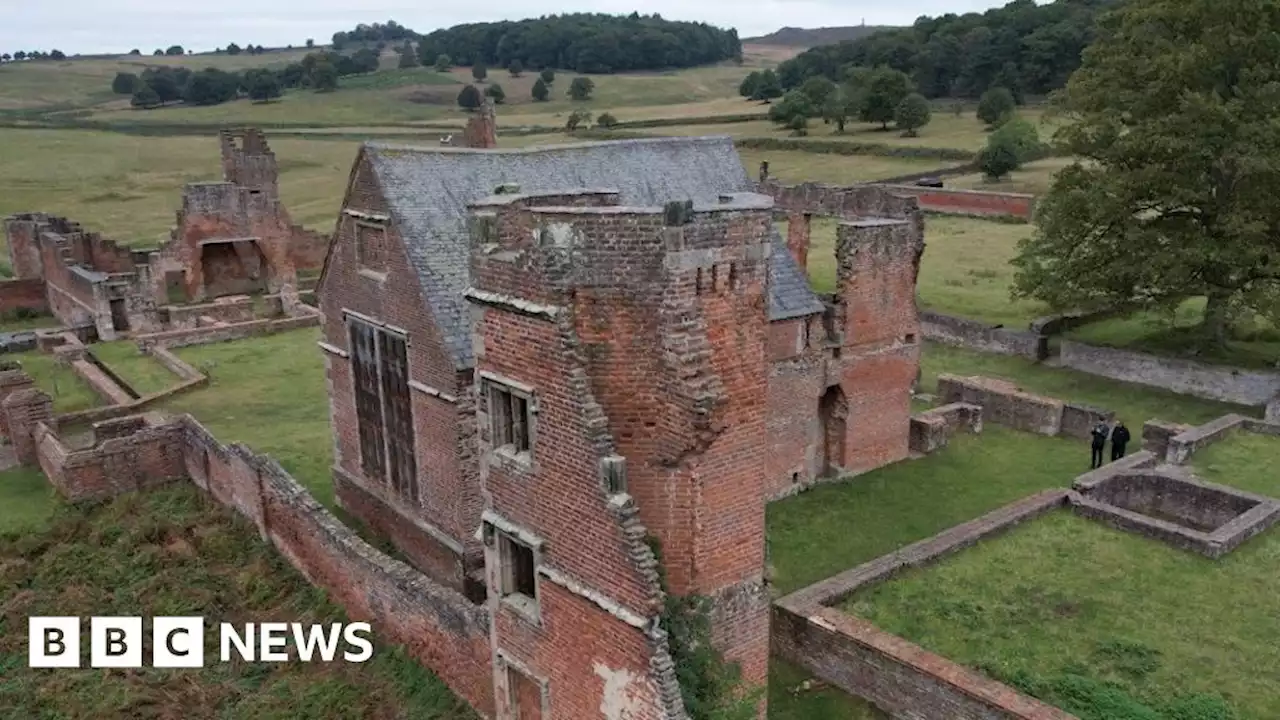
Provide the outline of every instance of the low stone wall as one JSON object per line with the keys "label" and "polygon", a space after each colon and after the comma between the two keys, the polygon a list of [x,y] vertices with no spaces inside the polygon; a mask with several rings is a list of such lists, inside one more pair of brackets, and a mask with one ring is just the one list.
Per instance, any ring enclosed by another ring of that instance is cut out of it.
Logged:
{"label": "low stone wall", "polygon": [[930,311],[921,311],[919,315],[922,333],[927,339],[986,352],[1024,357],[1034,360],[1043,360],[1049,356],[1048,337],[1027,330],[1014,330],[977,321]]}
{"label": "low stone wall", "polygon": [[1021,694],[1011,688],[932,653],[833,607],[867,584],[882,581],[905,568],[927,563],[1064,505],[1068,490],[1047,490],[784,597],[774,604],[771,629],[772,653],[802,667],[819,678],[847,692],[864,697],[894,717],[957,720],[1072,720],[1073,716]]}
{"label": "low stone wall", "polygon": [[953,403],[930,409],[912,416],[910,423],[909,447],[912,452],[928,454],[946,447],[951,437],[962,429],[978,435],[982,432],[982,408],[977,405],[962,403]]}
{"label": "low stone wall", "polygon": [[172,348],[228,341],[274,334],[300,328],[320,326],[321,316],[318,311],[313,314],[309,314],[274,320],[266,319],[233,324],[163,332],[141,335],[136,338],[140,347],[144,348],[156,345],[162,345]]}
{"label": "low stone wall", "polygon": [[920,209],[930,212],[986,217],[1008,217],[1029,220],[1033,217],[1035,206],[1035,196],[1031,194],[991,192],[975,190],[935,188],[898,184],[880,184],[879,186],[898,194],[918,198]]}
{"label": "low stone wall", "polygon": [[200,326],[202,317],[207,316],[222,322],[231,323],[249,322],[255,319],[253,298],[247,296],[233,296],[225,298],[220,298],[210,303],[187,305],[172,305],[164,308],[168,321],[170,331],[195,329]]}
{"label": "low stone wall", "polygon": [[1235,431],[1241,431],[1272,435],[1280,435],[1280,424],[1234,414],[1229,414],[1199,426],[1189,428],[1173,436],[1168,439],[1164,461],[1171,464],[1180,465],[1187,463],[1196,452],[1205,447],[1226,438]]}
{"label": "low stone wall", "polygon": [[1167,389],[1174,392],[1218,401],[1251,406],[1263,406],[1280,395],[1280,373],[1248,370],[1223,366],[1215,366],[1182,359],[1170,358],[1062,340],[1060,348],[1060,363],[1065,367],[1117,380]]}
{"label": "low stone wall", "polygon": [[[27,310],[43,313],[50,312],[45,283],[42,278],[30,278],[0,281],[0,313],[11,313],[18,310]],[[58,322],[51,319],[51,324]]]}
{"label": "low stone wall", "polygon": [[41,469],[54,487],[69,501],[91,500],[109,498],[124,492],[143,489],[184,477],[180,444],[180,427],[172,424],[156,425],[146,422],[141,424],[125,418],[124,427],[114,429],[111,424],[122,421],[108,421],[94,426],[95,442],[90,448],[74,450],[67,448],[48,424],[41,421],[35,428],[34,439]]}
{"label": "low stone wall", "polygon": [[[101,421],[135,414],[161,401],[195,388],[206,386],[209,382],[207,377],[162,346],[150,345],[145,347],[140,345],[140,351],[150,356],[176,376],[178,383],[164,390],[141,396],[134,394],[121,398],[117,398],[108,405],[60,415],[56,418],[61,425],[67,425]],[[74,363],[78,372],[82,372]]]}
{"label": "low stone wall", "polygon": [[1142,449],[1153,454],[1156,458],[1162,458],[1166,456],[1169,443],[1172,438],[1184,432],[1192,427],[1184,424],[1174,423],[1157,419],[1152,419],[1143,424],[1142,431]]}
{"label": "low stone wall", "polygon": [[1024,392],[1016,384],[1006,380],[978,376],[962,377],[946,374],[939,374],[937,393],[941,403],[969,403],[982,406],[984,420],[1019,430],[1049,436],[1063,436],[1088,440],[1092,428],[1100,419],[1109,421],[1115,417],[1112,411],[1087,405],[1072,403]]}

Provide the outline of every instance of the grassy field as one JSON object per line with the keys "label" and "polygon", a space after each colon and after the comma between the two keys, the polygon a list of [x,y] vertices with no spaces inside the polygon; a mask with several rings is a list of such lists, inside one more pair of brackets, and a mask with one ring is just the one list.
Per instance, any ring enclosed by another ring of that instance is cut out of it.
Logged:
{"label": "grassy field", "polygon": [[[786,183],[812,182],[843,185],[867,182],[910,173],[927,172],[946,166],[948,162],[934,159],[871,155],[846,155],[788,151],[762,150],[740,148],[738,152],[751,178],[758,178],[760,161],[770,162],[770,175]],[[713,129],[710,134],[724,134]]]}
{"label": "grassy field", "polygon": [[1212,444],[1193,455],[1192,464],[1196,473],[1207,480],[1280,499],[1280,473],[1275,472],[1280,459],[1280,438],[1259,434],[1237,431],[1225,440]]}
{"label": "grassy field", "polygon": [[178,384],[182,380],[151,357],[140,352],[136,344],[129,340],[94,344],[90,351],[115,372],[141,396],[164,391]]}
{"label": "grassy field", "polygon": [[18,361],[23,369],[34,381],[37,387],[52,396],[54,413],[69,413],[94,407],[100,404],[100,399],[92,390],[69,366],[58,364],[52,354],[35,351],[7,354],[4,359]]}
{"label": "grassy field", "polygon": [[1032,162],[1015,171],[1000,181],[990,182],[981,173],[945,178],[946,187],[997,192],[1008,192],[1044,195],[1049,191],[1055,173],[1074,162],[1071,158],[1052,157]]}
{"label": "grassy field", "polygon": [[1087,720],[1262,719],[1280,717],[1280,689],[1269,670],[1280,666],[1280,576],[1275,569],[1280,553],[1280,532],[1268,532],[1216,561],[1061,511],[1020,526],[925,568],[911,569],[855,595],[845,606],[849,611],[955,661],[987,672]]}
{"label": "grassy field", "polygon": [[132,495],[96,507],[60,507],[50,527],[40,532],[0,535],[0,625],[11,630],[0,635],[0,704],[12,718],[124,717],[214,719],[227,718],[341,720],[408,717],[430,720],[461,720],[475,717],[433,674],[375,639],[375,657],[366,664],[289,662],[280,664],[214,663],[199,671],[146,668],[123,672],[105,670],[53,673],[26,668],[26,617],[56,611],[70,615],[202,615],[216,623],[206,630],[206,647],[217,647],[216,622],[294,621],[324,623],[345,621],[342,613],[258,537],[254,529],[186,484]]}
{"label": "grassy field", "polygon": [[[918,284],[918,296],[922,308],[1022,329],[1032,320],[1048,311],[1041,303],[1030,301],[1011,301],[1009,293],[1013,272],[1009,262],[1016,253],[1018,241],[1034,232],[1031,225],[992,222],[980,219],[950,216],[931,216],[926,219],[926,250],[922,258]],[[820,292],[834,291],[836,279],[835,259],[836,221],[828,218],[814,218],[811,227],[811,245],[807,267],[813,287]]]}
{"label": "grassy field", "polygon": [[4,501],[0,503],[0,536],[9,533],[20,533],[43,530],[57,507],[61,504],[56,494],[39,469],[18,467],[0,472],[0,495]]}

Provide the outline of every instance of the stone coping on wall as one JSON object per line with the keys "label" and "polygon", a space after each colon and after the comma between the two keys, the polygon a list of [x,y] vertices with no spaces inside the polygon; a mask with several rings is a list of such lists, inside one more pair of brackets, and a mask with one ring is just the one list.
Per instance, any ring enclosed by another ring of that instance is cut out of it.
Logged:
{"label": "stone coping on wall", "polygon": [[1059,363],[1064,367],[1116,380],[1166,389],[1173,392],[1217,401],[1249,406],[1264,406],[1280,394],[1280,373],[1230,367],[1081,343],[1064,339],[1060,343]]}
{"label": "stone coping on wall", "polygon": [[1048,336],[1028,330],[1017,330],[929,310],[920,310],[919,315],[923,335],[928,339],[947,344],[986,352],[1023,357],[1033,360],[1043,360],[1049,356]]}
{"label": "stone coping on wall", "polygon": [[1174,465],[1184,465],[1198,451],[1229,436],[1233,431],[1240,430],[1260,434],[1280,436],[1280,423],[1266,421],[1235,414],[1229,414],[1199,426],[1189,428],[1169,439],[1164,461]]}

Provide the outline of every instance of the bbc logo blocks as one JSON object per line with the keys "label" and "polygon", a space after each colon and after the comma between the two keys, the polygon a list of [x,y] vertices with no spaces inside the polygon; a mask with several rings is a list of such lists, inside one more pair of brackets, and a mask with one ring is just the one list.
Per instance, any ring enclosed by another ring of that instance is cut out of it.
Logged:
{"label": "bbc logo blocks", "polygon": [[[144,630],[142,617],[92,617],[89,626],[90,668],[143,668],[143,646]],[[199,617],[154,617],[152,621],[151,666],[161,668],[197,668],[204,666],[204,620]],[[29,617],[29,666],[33,668],[76,668],[81,666],[80,640],[81,620],[77,617]]]}

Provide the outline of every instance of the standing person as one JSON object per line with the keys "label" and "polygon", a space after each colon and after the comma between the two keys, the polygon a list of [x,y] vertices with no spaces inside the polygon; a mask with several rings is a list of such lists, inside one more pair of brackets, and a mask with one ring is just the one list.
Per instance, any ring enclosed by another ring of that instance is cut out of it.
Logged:
{"label": "standing person", "polygon": [[1091,431],[1091,469],[1095,469],[1100,468],[1103,464],[1103,451],[1108,437],[1110,433],[1110,429],[1105,421],[1100,416],[1098,421]]}
{"label": "standing person", "polygon": [[1124,457],[1125,453],[1125,448],[1130,439],[1130,433],[1121,420],[1117,420],[1111,434],[1111,441],[1112,445],[1111,460],[1113,462]]}

